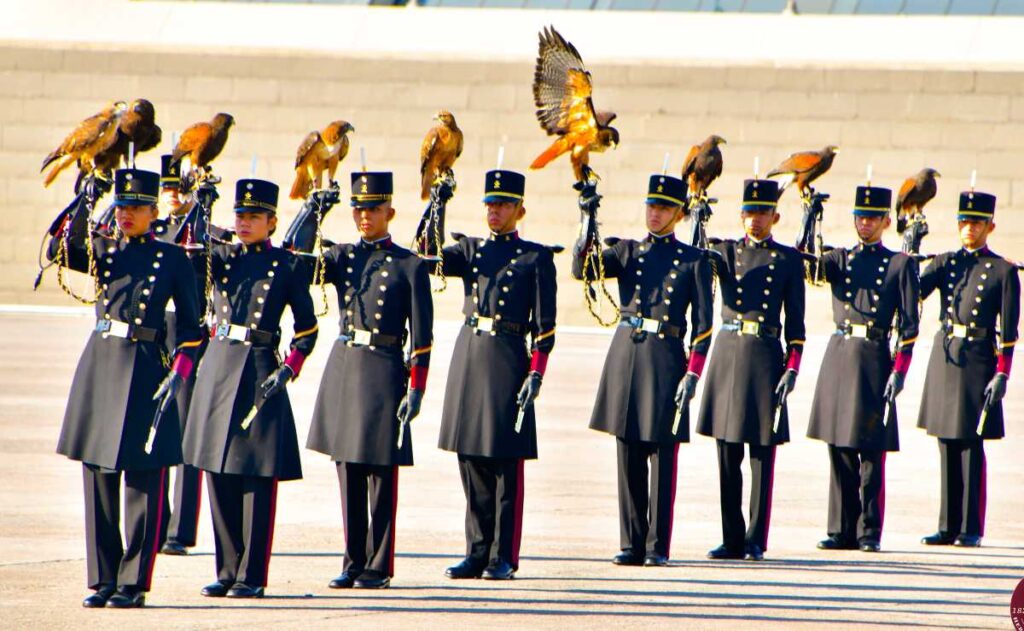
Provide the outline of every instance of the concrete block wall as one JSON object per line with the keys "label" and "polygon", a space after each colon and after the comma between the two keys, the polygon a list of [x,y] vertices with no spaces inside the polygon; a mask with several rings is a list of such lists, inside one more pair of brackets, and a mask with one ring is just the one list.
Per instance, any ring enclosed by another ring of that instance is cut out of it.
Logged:
{"label": "concrete block wall", "polygon": [[[499,145],[505,145],[505,167],[523,170],[549,143],[533,117],[531,62],[475,62],[471,60],[388,60],[268,51],[257,54],[198,53],[174,50],[135,52],[106,49],[0,44],[0,290],[0,302],[67,304],[50,273],[40,292],[31,291],[41,233],[70,196],[74,175],[68,171],[46,190],[37,171],[42,159],[79,120],[98,111],[108,100],[147,97],[155,103],[164,145],[139,159],[139,167],[157,168],[159,154],[170,150],[171,134],[223,110],[236,116],[236,125],[215,169],[225,180],[213,219],[227,225],[234,180],[248,175],[253,155],[257,156],[257,174],[290,188],[295,149],[307,132],[340,117],[354,123],[353,150],[341,168],[344,193],[348,193],[347,172],[358,167],[359,146],[365,146],[371,169],[394,169],[397,183],[395,237],[407,244],[424,205],[418,200],[418,154],[421,141],[439,107],[453,111],[466,135],[465,151],[456,168],[460,188],[449,209],[449,229],[477,235],[486,231],[480,201],[483,172],[493,167]],[[895,187],[926,164],[942,172],[937,199],[927,208],[933,234],[925,241],[927,251],[956,247],[954,205],[973,168],[978,170],[978,187],[1000,197],[994,249],[1024,259],[1024,72],[742,65],[602,65],[592,65],[597,107],[617,111],[622,144],[617,151],[594,156],[591,163],[602,177],[604,235],[643,236],[641,199],[648,174],[660,170],[665,152],[671,152],[671,172],[677,173],[689,147],[713,132],[726,137],[724,174],[711,190],[720,200],[710,227],[716,235],[733,236],[740,231],[736,212],[742,179],[750,176],[755,155],[765,171],[793,152],[837,143],[842,149],[831,172],[819,181],[818,188],[833,195],[826,209],[825,231],[828,241],[841,245],[854,240],[849,215],[854,187],[863,181],[867,163],[873,164],[873,184]],[[571,246],[577,218],[569,164],[564,158],[528,178],[526,238]],[[568,254],[559,257],[561,323],[587,325],[580,286],[569,278]],[[797,194],[784,195],[778,239],[793,241],[800,213]],[[339,205],[327,220],[326,233],[337,241],[356,237],[347,208]],[[454,318],[462,294],[456,287],[437,297],[440,317]],[[812,291],[815,317],[827,328],[827,291]],[[299,203],[282,199],[282,220],[287,225]],[[898,244],[894,230],[887,243]]]}

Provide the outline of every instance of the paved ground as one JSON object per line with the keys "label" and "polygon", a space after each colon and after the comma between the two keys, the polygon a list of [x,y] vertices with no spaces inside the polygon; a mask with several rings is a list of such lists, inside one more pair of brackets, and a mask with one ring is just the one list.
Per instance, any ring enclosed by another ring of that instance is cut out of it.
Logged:
{"label": "paved ground", "polygon": [[[269,597],[251,604],[200,598],[198,588],[214,578],[208,509],[204,508],[199,545],[190,558],[159,557],[146,610],[125,612],[83,610],[78,603],[86,593],[80,467],[53,453],[71,374],[92,320],[84,316],[0,315],[0,600],[5,628],[78,628],[99,623],[127,628],[338,627],[396,628],[494,626],[534,628],[628,624],[632,627],[719,628],[747,623],[761,627],[881,627],[1008,628],[1009,595],[1024,573],[1024,513],[1017,489],[1024,488],[1024,435],[1016,421],[1024,417],[1024,380],[1019,369],[1011,382],[1008,406],[1010,437],[988,447],[989,499],[986,546],[977,550],[927,550],[916,541],[934,530],[938,507],[938,454],[934,442],[913,427],[928,346],[921,343],[900,405],[903,451],[889,458],[886,527],[882,554],[818,552],[813,546],[824,534],[828,461],[823,444],[800,438],[779,451],[769,553],[765,562],[709,562],[703,554],[719,543],[717,472],[712,441],[702,437],[681,448],[672,567],[659,569],[613,567],[608,561],[617,550],[613,440],[585,428],[609,337],[591,333],[561,333],[539,404],[541,459],[527,465],[523,558],[519,575],[513,583],[449,582],[441,572],[462,554],[463,499],[453,456],[434,448],[453,327],[440,325],[424,413],[415,423],[417,467],[403,470],[399,513],[397,575],[391,590],[374,593],[330,591],[325,583],[339,571],[342,533],[334,467],[323,457],[304,452],[305,480],[281,485]],[[291,391],[303,441],[333,326],[324,320],[320,347]],[[809,338],[804,373],[793,397],[794,436],[801,437],[825,338]]]}

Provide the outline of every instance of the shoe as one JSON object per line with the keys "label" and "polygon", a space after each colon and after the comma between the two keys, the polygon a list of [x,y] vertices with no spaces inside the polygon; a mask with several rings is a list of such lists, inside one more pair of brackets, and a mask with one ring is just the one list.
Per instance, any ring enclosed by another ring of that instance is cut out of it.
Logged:
{"label": "shoe", "polygon": [[250,586],[244,583],[237,582],[224,594],[229,598],[263,598],[264,594],[264,587],[260,586],[256,587]]}
{"label": "shoe", "polygon": [[356,580],[358,573],[346,570],[344,571],[338,576],[329,582],[328,587],[332,589],[345,589],[352,588]]}
{"label": "shoe", "polygon": [[957,535],[946,533],[942,531],[938,531],[931,535],[923,537],[920,542],[924,545],[934,546],[945,545],[953,545],[957,537]]}
{"label": "shoe", "polygon": [[612,564],[623,566],[639,566],[643,565],[644,561],[642,557],[631,550],[624,550],[615,556],[612,560]]}
{"label": "shoe", "polygon": [[461,579],[480,578],[482,574],[482,569],[479,564],[468,556],[456,565],[450,567],[445,570],[445,576],[452,579]]}
{"label": "shoe", "polygon": [[82,606],[86,608],[103,608],[115,591],[115,587],[112,585],[103,585],[96,589],[94,593],[85,598],[82,602]]}
{"label": "shoe", "polygon": [[513,578],[516,570],[507,562],[499,558],[494,560],[482,571],[481,578],[488,580],[508,580]]}
{"label": "shoe", "polygon": [[663,567],[668,565],[669,561],[667,557],[659,554],[647,554],[644,559],[643,564],[646,567]]}
{"label": "shoe", "polygon": [[359,576],[351,586],[357,589],[386,589],[391,586],[391,578],[383,575],[379,572],[375,572],[372,570],[368,570],[359,575]]}
{"label": "shoe", "polygon": [[962,534],[958,536],[952,544],[957,547],[981,547],[981,537],[976,535],[970,535]]}
{"label": "shoe", "polygon": [[184,556],[188,554],[188,549],[184,545],[172,540],[168,540],[162,547],[160,551],[161,554],[177,556]]}
{"label": "shoe", "polygon": [[821,541],[817,544],[817,548],[823,550],[856,550],[859,546],[854,542],[845,540],[835,536],[830,536],[826,539]]}
{"label": "shoe", "polygon": [[122,586],[107,600],[105,606],[109,608],[140,608],[144,606],[145,602],[145,593],[137,587],[131,586]]}
{"label": "shoe", "polygon": [[217,581],[206,586],[201,589],[201,595],[207,597],[225,597],[231,586],[231,583]]}
{"label": "shoe", "polygon": [[865,552],[876,553],[880,551],[880,545],[878,541],[873,539],[863,539],[859,544],[859,551]]}
{"label": "shoe", "polygon": [[732,549],[723,544],[711,550],[707,553],[707,558],[715,560],[738,559],[744,558],[744,551]]}
{"label": "shoe", "polygon": [[750,561],[763,561],[763,551],[760,545],[752,543],[748,543],[746,546],[744,559]]}

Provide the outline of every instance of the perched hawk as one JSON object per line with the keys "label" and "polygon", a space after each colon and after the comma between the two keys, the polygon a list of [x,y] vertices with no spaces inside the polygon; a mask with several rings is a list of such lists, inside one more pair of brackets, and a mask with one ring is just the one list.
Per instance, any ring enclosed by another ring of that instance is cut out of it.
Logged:
{"label": "perched hawk", "polygon": [[819,177],[828,171],[832,165],[834,158],[839,152],[839,147],[830,144],[820,151],[813,151],[794,153],[765,176],[769,178],[781,176],[780,189],[780,196],[787,186],[795,183],[804,198],[810,195],[810,184]]}
{"label": "perched hawk", "polygon": [[718,135],[711,135],[699,145],[694,145],[690,150],[684,163],[681,178],[687,183],[690,199],[698,199],[704,196],[711,183],[721,175],[723,167],[723,160],[719,145],[726,144],[726,140]]}
{"label": "perched hawk", "polygon": [[898,193],[895,207],[899,232],[903,231],[908,218],[922,212],[924,207],[937,194],[937,185],[935,178],[942,175],[932,168],[924,168],[914,176],[905,180]]}
{"label": "perched hawk", "polygon": [[183,132],[172,152],[172,161],[177,164],[187,155],[193,169],[206,168],[221,152],[228,138],[229,129],[234,123],[234,118],[229,114],[218,112],[210,122],[200,122],[192,125]]}
{"label": "perched hawk", "polygon": [[[162,131],[155,121],[155,109],[152,103],[145,99],[136,99],[121,118],[115,140],[111,147],[95,156],[95,168],[107,172],[115,170],[123,163],[129,166],[136,155],[150,150],[158,146],[162,139]],[[134,155],[129,156],[129,147],[133,144]]]}
{"label": "perched hawk", "polygon": [[44,171],[49,165],[56,163],[44,178],[44,186],[49,186],[64,169],[77,161],[81,170],[91,171],[94,167],[96,155],[109,149],[116,140],[120,122],[127,109],[127,104],[123,101],[115,101],[100,112],[84,120],[65,138],[63,142],[44,159],[40,171]]}
{"label": "perched hawk", "polygon": [[295,153],[295,181],[292,185],[292,190],[289,196],[293,199],[304,199],[314,187],[319,188],[323,187],[324,173],[326,170],[328,183],[334,183],[334,174],[338,169],[338,165],[348,154],[348,132],[356,130],[345,121],[337,120],[327,125],[323,131],[312,131],[308,133]]}
{"label": "perched hawk", "polygon": [[609,147],[615,148],[619,141],[619,132],[609,124],[617,117],[613,112],[596,112],[592,100],[592,80],[576,48],[562,37],[552,26],[540,32],[539,49],[533,87],[537,118],[548,135],[558,136],[551,146],[534,160],[529,168],[540,169],[557,157],[568,152],[577,181],[589,180],[593,172],[589,166],[589,152],[602,152]]}
{"label": "perched hawk", "polygon": [[464,143],[463,133],[458,127],[454,117],[449,111],[440,110],[434,118],[439,123],[430,129],[423,140],[420,156],[421,166],[421,200],[428,200],[431,188],[435,180],[450,172],[456,160],[462,154]]}

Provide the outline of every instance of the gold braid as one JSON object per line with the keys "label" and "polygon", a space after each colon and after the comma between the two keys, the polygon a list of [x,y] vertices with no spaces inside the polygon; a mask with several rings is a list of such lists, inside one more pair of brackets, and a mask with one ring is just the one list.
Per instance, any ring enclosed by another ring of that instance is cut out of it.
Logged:
{"label": "gold braid", "polygon": [[440,218],[436,205],[431,203],[431,218],[433,221],[433,243],[437,251],[438,260],[435,275],[440,279],[440,285],[438,289],[434,290],[437,293],[444,292],[447,288],[447,280],[443,269],[444,259],[442,243],[441,239]]}
{"label": "gold braid", "polygon": [[62,238],[58,242],[58,249],[56,258],[57,264],[57,282],[61,289],[69,296],[78,302],[85,305],[94,305],[97,301],[101,292],[93,245],[91,237],[93,227],[91,218],[87,219],[86,235],[87,273],[93,279],[94,289],[94,295],[90,298],[77,294],[69,285],[64,275],[65,269],[70,269],[70,223],[72,216]]}
{"label": "gold braid", "polygon": [[328,298],[326,288],[326,266],[325,255],[323,245],[322,222],[321,208],[318,202],[317,211],[316,237],[314,247],[316,254],[316,259],[314,267],[313,282],[320,289],[321,307],[314,313],[318,317],[326,316],[329,310]]}
{"label": "gold braid", "polygon": [[[583,265],[584,295],[586,305],[589,312],[602,327],[610,327],[616,325],[621,315],[620,308],[608,290],[606,284],[605,268],[603,260],[603,245],[598,232],[595,227],[594,241],[590,251],[585,256]],[[591,272],[595,272],[596,281],[605,299],[615,310],[615,314],[613,318],[606,320],[600,315],[599,300],[595,300],[591,295],[595,282],[591,276]]]}

